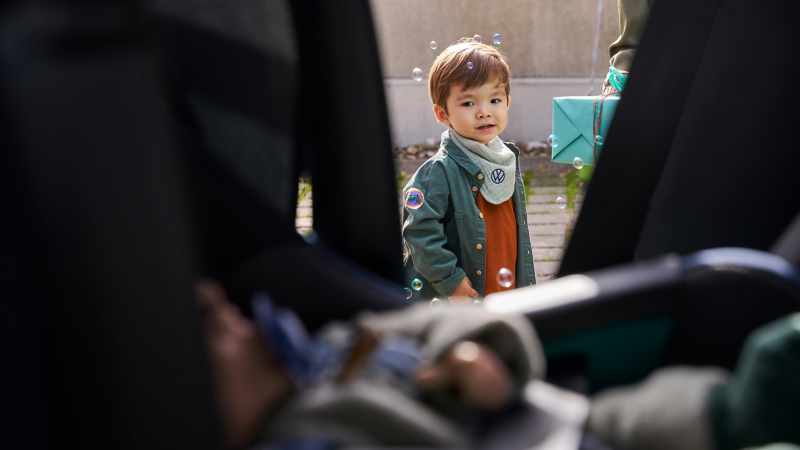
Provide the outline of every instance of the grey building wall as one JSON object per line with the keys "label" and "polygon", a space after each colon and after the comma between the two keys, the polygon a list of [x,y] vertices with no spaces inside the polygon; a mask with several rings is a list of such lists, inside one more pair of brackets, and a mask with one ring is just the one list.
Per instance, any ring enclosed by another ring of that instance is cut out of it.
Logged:
{"label": "grey building wall", "polygon": [[[485,43],[491,43],[492,34],[499,33],[503,36],[502,44],[497,46],[509,59],[512,71],[512,100],[508,127],[500,138],[522,141],[543,140],[550,134],[553,96],[584,95],[588,90],[597,15],[598,0],[371,0],[379,44],[390,117],[395,145],[404,146],[422,142],[431,137],[438,139],[444,127],[435,121],[425,79],[417,83],[411,77],[412,70],[418,66],[426,75],[437,55],[459,37],[481,35]],[[599,93],[600,82],[608,69],[608,46],[619,36],[619,19],[616,0],[604,0],[596,72],[595,93]],[[429,49],[432,39],[439,44],[436,50]]]}
{"label": "grey building wall", "polygon": [[[522,142],[544,141],[551,132],[552,118],[552,98],[560,96],[583,95],[588,89],[589,77],[555,77],[539,78],[525,77],[511,80],[511,101],[507,129],[499,136],[506,141],[511,139]],[[425,142],[433,138],[437,143],[446,127],[438,122],[435,118],[426,85],[411,79],[384,79],[394,146],[402,147]],[[595,82],[595,92],[602,90],[602,79],[598,78]]]}

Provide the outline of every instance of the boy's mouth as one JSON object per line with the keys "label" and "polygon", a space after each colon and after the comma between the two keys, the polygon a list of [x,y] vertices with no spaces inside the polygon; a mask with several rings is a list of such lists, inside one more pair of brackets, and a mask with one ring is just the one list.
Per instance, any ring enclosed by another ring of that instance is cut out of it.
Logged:
{"label": "boy's mouth", "polygon": [[491,124],[488,124],[478,127],[479,130],[489,130],[495,127],[495,125]]}

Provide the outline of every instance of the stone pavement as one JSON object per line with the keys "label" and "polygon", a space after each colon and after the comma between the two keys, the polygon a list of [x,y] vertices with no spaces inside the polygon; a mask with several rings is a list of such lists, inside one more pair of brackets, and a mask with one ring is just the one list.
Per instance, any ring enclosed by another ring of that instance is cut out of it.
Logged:
{"label": "stone pavement", "polygon": [[[312,230],[313,220],[313,206],[312,191],[308,190],[306,194],[298,203],[296,215],[296,220],[295,224],[297,232],[302,235],[305,235]],[[300,182],[298,188],[298,195],[302,195],[302,192],[305,187],[305,183]]]}
{"label": "stone pavement", "polygon": [[561,209],[556,206],[557,197],[567,198],[565,191],[566,179],[559,177],[544,177],[532,179],[531,194],[527,199],[528,224],[533,252],[537,283],[555,278],[563,256],[565,245],[565,237],[568,227],[572,226],[575,216],[582,205],[583,195],[577,195],[574,209]]}
{"label": "stone pavement", "polygon": [[[574,209],[560,209],[555,205],[558,197],[567,198],[565,192],[566,180],[564,176],[572,167],[568,165],[551,163],[548,158],[520,158],[520,168],[522,172],[532,168],[535,174],[531,182],[531,194],[527,199],[528,224],[533,252],[537,283],[555,278],[563,256],[568,228],[572,227],[583,201],[582,194],[577,194]],[[310,190],[297,206],[296,228],[299,233],[304,235],[312,229],[313,221],[312,212],[313,198]],[[403,170],[410,176],[425,160],[402,161],[402,166],[398,163],[398,170]],[[398,207],[402,218],[402,193],[398,192]],[[299,193],[304,188],[301,183]]]}

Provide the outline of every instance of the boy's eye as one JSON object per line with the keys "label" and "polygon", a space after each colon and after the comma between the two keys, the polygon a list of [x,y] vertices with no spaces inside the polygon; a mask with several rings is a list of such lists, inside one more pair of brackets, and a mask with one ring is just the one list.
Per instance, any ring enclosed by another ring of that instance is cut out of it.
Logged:
{"label": "boy's eye", "polygon": [[499,103],[503,100],[501,99],[494,99],[490,102],[493,103]]}
{"label": "boy's eye", "polygon": [[470,106],[474,105],[474,102],[469,101],[467,102],[462,103],[462,106]]}

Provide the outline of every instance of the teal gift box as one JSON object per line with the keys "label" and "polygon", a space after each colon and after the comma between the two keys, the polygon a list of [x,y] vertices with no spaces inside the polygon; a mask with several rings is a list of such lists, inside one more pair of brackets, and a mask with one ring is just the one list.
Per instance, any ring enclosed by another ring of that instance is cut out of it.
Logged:
{"label": "teal gift box", "polygon": [[556,162],[574,164],[576,157],[582,159],[584,164],[595,165],[595,153],[599,156],[603,144],[595,144],[595,129],[598,117],[600,121],[598,135],[604,138],[609,127],[619,100],[619,96],[588,96],[558,97],[553,99],[553,124],[552,133],[557,139],[557,145],[552,145],[552,156],[551,161]]}

